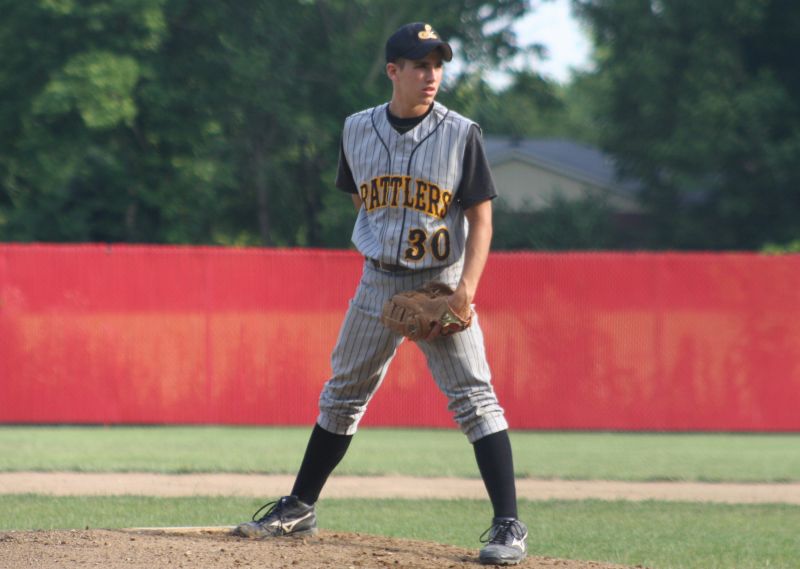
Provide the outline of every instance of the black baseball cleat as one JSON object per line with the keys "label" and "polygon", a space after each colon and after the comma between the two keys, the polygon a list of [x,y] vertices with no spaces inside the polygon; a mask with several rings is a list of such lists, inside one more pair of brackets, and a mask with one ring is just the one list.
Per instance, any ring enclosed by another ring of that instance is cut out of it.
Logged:
{"label": "black baseball cleat", "polygon": [[[295,496],[284,496],[277,501],[266,504],[256,511],[251,521],[239,524],[233,531],[233,535],[256,539],[294,535],[315,535],[317,531],[315,508],[301,501]],[[265,514],[259,518],[259,513],[267,509]]]}
{"label": "black baseball cleat", "polygon": [[482,534],[480,542],[488,544],[480,550],[479,559],[482,564],[505,565],[515,565],[521,562],[527,555],[527,543],[528,532],[525,524],[514,518],[494,518],[491,527]]}

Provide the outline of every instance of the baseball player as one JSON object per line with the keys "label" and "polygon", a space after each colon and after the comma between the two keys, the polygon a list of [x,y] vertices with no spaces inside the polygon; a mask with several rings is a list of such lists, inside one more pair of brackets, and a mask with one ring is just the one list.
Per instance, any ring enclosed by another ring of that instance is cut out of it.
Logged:
{"label": "baseball player", "polygon": [[428,23],[413,23],[402,26],[385,42],[386,72],[393,86],[391,102],[350,115],[344,124],[336,186],[351,195],[358,214],[352,238],[356,247],[365,257],[362,276],[346,315],[331,359],[333,373],[320,394],[319,413],[291,493],[265,506],[233,531],[240,536],[255,538],[317,533],[315,505],[326,481],[344,455],[372,396],[380,385],[403,336],[388,329],[381,321],[382,306],[395,294],[435,282],[448,284],[454,292],[446,299],[456,314],[472,315],[472,324],[462,332],[446,336],[437,328],[416,343],[423,352],[436,383],[449,400],[449,410],[474,449],[477,463],[493,507],[493,522],[481,538],[480,562],[490,564],[517,564],[527,555],[527,527],[518,519],[512,453],[504,414],[493,389],[480,325],[471,305],[488,256],[492,232],[491,201],[496,195],[477,124],[434,101],[443,75],[443,63],[452,60],[452,49]]}

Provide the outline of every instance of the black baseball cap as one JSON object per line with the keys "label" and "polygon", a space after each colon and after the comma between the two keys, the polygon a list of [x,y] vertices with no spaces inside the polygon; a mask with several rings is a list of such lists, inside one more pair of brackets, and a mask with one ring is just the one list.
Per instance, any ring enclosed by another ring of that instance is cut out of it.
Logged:
{"label": "black baseball cap", "polygon": [[433,29],[431,25],[423,22],[416,22],[402,26],[387,40],[385,50],[386,62],[394,62],[400,58],[415,60],[423,59],[434,49],[440,49],[444,60],[448,62],[452,60],[453,54],[451,46],[440,38],[439,34]]}

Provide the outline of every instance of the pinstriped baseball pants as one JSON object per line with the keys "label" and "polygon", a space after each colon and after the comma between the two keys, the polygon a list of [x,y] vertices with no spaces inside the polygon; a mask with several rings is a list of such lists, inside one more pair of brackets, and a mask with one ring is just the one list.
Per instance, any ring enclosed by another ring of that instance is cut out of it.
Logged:
{"label": "pinstriped baseball pants", "polygon": [[[384,302],[397,292],[417,288],[430,281],[441,281],[455,288],[459,281],[463,264],[459,262],[448,267],[391,273],[377,269],[369,262],[365,262],[362,277],[354,297],[351,301],[331,357],[333,375],[325,384],[320,396],[318,424],[329,432],[346,435],[354,434],[370,400],[380,386],[397,349],[404,338],[388,330],[379,320]],[[491,373],[486,358],[483,337],[476,313],[471,326],[461,333],[427,342],[416,342],[426,357],[429,368],[439,388],[449,400],[448,409],[471,443],[488,435],[507,429],[508,425],[491,384]]]}

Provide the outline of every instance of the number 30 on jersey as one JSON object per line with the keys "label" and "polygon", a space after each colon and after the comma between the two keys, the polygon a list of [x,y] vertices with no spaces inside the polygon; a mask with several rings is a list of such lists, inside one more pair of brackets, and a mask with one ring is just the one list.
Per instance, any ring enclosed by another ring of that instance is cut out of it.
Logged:
{"label": "number 30 on jersey", "polygon": [[450,235],[446,227],[442,227],[435,230],[429,237],[423,229],[417,228],[410,228],[408,236],[408,241],[410,246],[405,250],[404,256],[406,260],[413,261],[420,261],[427,253],[431,253],[436,260],[442,261],[448,258],[450,253]]}

